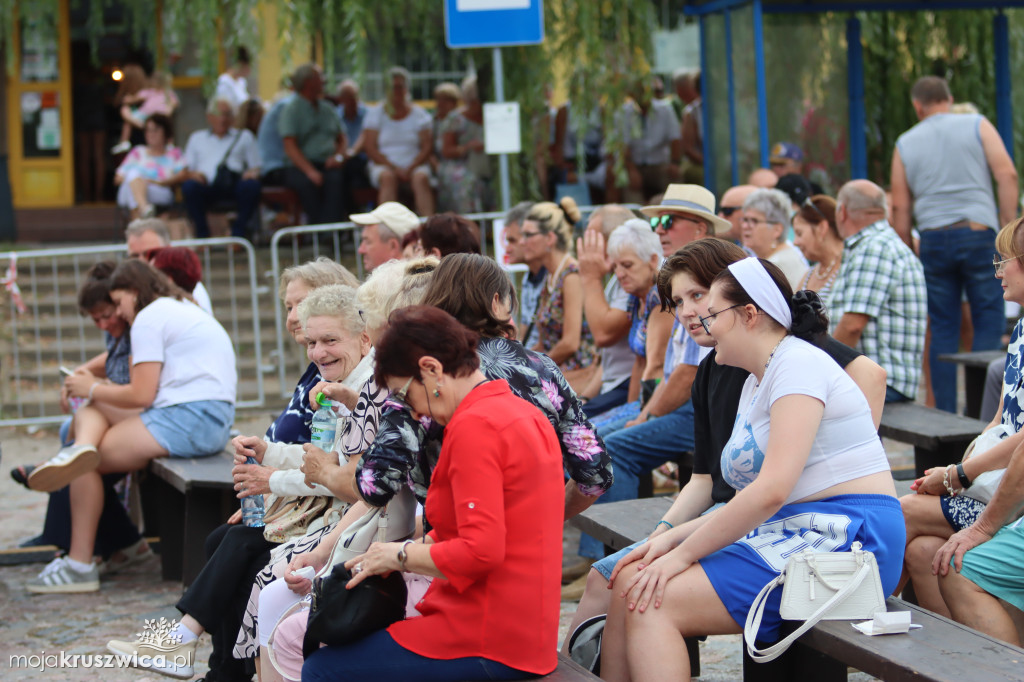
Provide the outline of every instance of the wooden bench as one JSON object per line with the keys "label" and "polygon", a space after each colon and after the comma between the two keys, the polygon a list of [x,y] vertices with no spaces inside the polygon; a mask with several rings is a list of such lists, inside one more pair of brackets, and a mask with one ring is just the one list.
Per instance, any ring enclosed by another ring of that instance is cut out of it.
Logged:
{"label": "wooden bench", "polygon": [[[827,682],[846,679],[848,666],[888,681],[930,680],[947,682],[1021,680],[1024,669],[1024,650],[1007,644],[896,598],[889,598],[887,610],[910,610],[913,622],[924,626],[905,635],[867,637],[854,630],[848,621],[822,621],[809,631],[785,654],[775,661],[765,664],[753,662],[744,654],[744,681],[749,682],[789,682],[793,680],[812,680]],[[643,538],[664,515],[671,503],[667,498],[651,498],[592,506],[572,519],[573,524],[617,550]]]}
{"label": "wooden bench", "polygon": [[953,414],[912,402],[886,403],[883,410],[879,431],[880,436],[914,445],[915,475],[920,477],[927,468],[946,465],[960,461],[967,446],[985,427],[986,423],[977,419]]}
{"label": "wooden bench", "polygon": [[566,656],[559,654],[558,659],[558,666],[555,671],[538,679],[545,679],[554,682],[580,682],[586,680],[600,680],[600,678],[587,670]]}
{"label": "wooden bench", "polygon": [[938,355],[939,360],[964,366],[966,404],[965,409],[965,416],[979,418],[988,368],[991,363],[996,360],[1005,360],[1007,352],[1004,348],[1003,350],[980,351]]}
{"label": "wooden bench", "polygon": [[208,457],[194,458],[158,458],[151,463],[150,470],[160,483],[156,487],[161,544],[160,546],[163,580],[181,580],[187,587],[206,564],[205,547],[206,537],[240,507],[235,494],[231,472],[233,461],[229,454],[222,452]]}

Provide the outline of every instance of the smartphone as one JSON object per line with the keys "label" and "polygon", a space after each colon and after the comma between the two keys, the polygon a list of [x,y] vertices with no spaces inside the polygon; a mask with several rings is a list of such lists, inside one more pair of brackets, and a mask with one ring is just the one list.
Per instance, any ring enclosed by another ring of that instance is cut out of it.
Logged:
{"label": "smartphone", "polygon": [[60,370],[61,374],[65,376],[69,376],[73,375],[73,371],[64,366],[60,366]]}

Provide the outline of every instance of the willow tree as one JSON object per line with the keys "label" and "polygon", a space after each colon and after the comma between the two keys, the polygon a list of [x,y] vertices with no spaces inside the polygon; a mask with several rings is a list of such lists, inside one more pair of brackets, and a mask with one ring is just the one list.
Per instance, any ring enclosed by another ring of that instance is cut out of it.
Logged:
{"label": "willow tree", "polygon": [[[258,46],[267,27],[260,25],[267,6],[273,6],[282,54],[291,54],[298,44],[313,45],[329,74],[339,63],[345,72],[359,77],[367,73],[372,53],[386,66],[398,49],[423,54],[445,50],[443,0],[176,0],[119,0],[116,4],[124,8],[134,43],[150,48],[159,60],[188,44],[195,45],[201,72],[208,87],[216,81],[222,53],[237,45]],[[631,79],[648,77],[651,71],[652,33],[655,23],[652,3],[623,0],[546,0],[544,6],[546,37],[543,45],[503,48],[506,99],[521,103],[524,154],[512,165],[513,199],[538,196],[531,151],[544,147],[549,132],[540,124],[547,112],[545,90],[558,79],[566,79],[577,122],[583,128],[587,113],[600,105],[613,151],[622,146],[610,124],[614,112],[624,102]],[[18,10],[36,26],[55,30],[60,0],[0,1],[0,37],[6,44],[8,69],[14,70],[13,38],[19,26]],[[112,0],[90,0],[86,28],[94,48],[104,33],[104,10],[116,5]],[[468,50],[477,71],[485,100],[493,97],[490,49]],[[73,7],[85,0],[69,0]]]}

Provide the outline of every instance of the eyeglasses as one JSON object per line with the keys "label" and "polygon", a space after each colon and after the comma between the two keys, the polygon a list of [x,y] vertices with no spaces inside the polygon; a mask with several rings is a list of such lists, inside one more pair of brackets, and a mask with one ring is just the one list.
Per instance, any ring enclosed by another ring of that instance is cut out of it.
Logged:
{"label": "eyeglasses", "polygon": [[779,224],[774,221],[769,221],[764,219],[752,218],[748,217],[744,217],[740,220],[742,225],[749,225],[770,224]]}
{"label": "eyeglasses", "polygon": [[1011,261],[1016,260],[1016,257],[1011,257],[1003,260],[999,260],[999,256],[995,255],[993,258],[993,263],[995,274],[997,275],[1001,274],[1004,270],[1007,263]]}
{"label": "eyeglasses", "polygon": [[737,211],[742,210],[742,207],[738,206],[722,206],[719,208],[719,212],[723,217],[728,218]]}
{"label": "eyeglasses", "polygon": [[685,215],[671,214],[651,217],[649,221],[652,229],[656,231],[659,227],[666,231],[670,230],[674,221],[678,220],[682,221],[691,222],[695,224],[703,224],[699,220]]}
{"label": "eyeglasses", "polygon": [[359,309],[360,310],[357,310],[360,320],[365,324],[366,322],[365,313],[363,310]]}
{"label": "eyeglasses", "polygon": [[710,327],[713,320],[719,315],[729,310],[746,305],[744,304],[736,304],[715,313],[710,314],[707,316],[697,316],[706,333],[711,334]]}
{"label": "eyeglasses", "polygon": [[390,399],[405,408],[411,409],[407,401],[407,394],[414,377],[410,377],[400,390],[391,394]]}
{"label": "eyeglasses", "polygon": [[827,221],[827,218],[811,199],[810,196],[803,201],[802,206],[808,208],[820,217],[822,221]]}

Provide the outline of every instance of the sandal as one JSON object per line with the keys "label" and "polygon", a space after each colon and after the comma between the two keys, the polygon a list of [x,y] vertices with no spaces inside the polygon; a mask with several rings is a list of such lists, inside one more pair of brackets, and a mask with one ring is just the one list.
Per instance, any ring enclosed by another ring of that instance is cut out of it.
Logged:
{"label": "sandal", "polygon": [[10,469],[10,477],[16,482],[28,488],[28,479],[29,477],[36,467],[33,465],[21,465]]}

